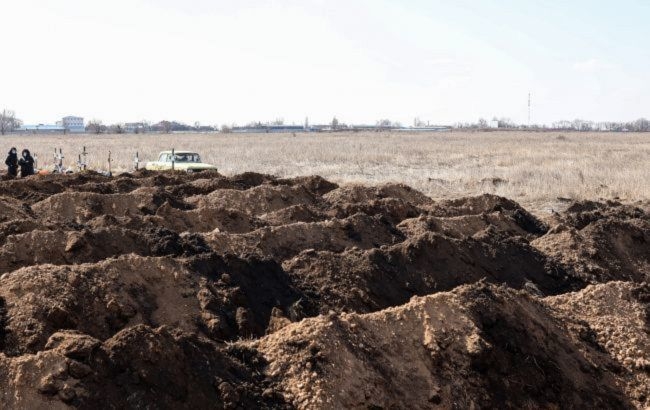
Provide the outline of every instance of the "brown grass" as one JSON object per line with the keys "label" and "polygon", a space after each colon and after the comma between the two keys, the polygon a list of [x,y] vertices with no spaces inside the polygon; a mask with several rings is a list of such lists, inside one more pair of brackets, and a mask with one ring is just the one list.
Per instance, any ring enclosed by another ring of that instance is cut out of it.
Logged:
{"label": "brown grass", "polygon": [[370,183],[399,182],[408,184],[435,198],[448,198],[489,192],[509,197],[522,203],[542,209],[554,206],[560,198],[582,199],[619,198],[625,201],[650,200],[650,134],[580,133],[542,133],[508,132],[478,133],[453,132],[447,133],[413,134],[397,133],[287,134],[201,134],[91,135],[65,136],[59,135],[5,136],[3,144],[8,151],[9,146],[26,147],[38,154],[40,166],[51,166],[54,147],[62,147],[67,158],[65,164],[72,167],[84,144],[90,153],[89,162],[94,169],[107,169],[106,158],[110,149],[115,159],[114,168],[130,171],[135,152],[139,151],[141,159],[153,159],[159,151],[170,148],[195,150],[201,153],[205,161],[216,164],[222,173],[229,175],[246,171],[268,173],[284,177],[317,174],[336,182]]}

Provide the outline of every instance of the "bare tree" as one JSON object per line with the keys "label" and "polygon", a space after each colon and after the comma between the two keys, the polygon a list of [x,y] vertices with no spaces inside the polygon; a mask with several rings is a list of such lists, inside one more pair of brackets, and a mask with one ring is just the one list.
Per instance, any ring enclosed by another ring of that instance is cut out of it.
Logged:
{"label": "bare tree", "polygon": [[169,133],[171,132],[173,127],[173,123],[169,121],[165,120],[163,122],[162,120],[159,124],[161,128],[164,133]]}
{"label": "bare tree", "polygon": [[392,126],[392,122],[388,119],[379,119],[376,124],[378,128],[389,128]]}
{"label": "bare tree", "polygon": [[335,117],[334,117],[331,122],[331,126],[332,130],[337,130],[339,127],[339,120]]}
{"label": "bare tree", "polygon": [[[149,131],[151,127],[151,123],[150,122],[146,120],[142,120],[141,122],[142,126],[141,130],[139,131],[143,134]],[[137,132],[137,127],[136,130]]]}
{"label": "bare tree", "polygon": [[101,120],[96,119],[92,119],[94,120],[89,121],[85,129],[89,132],[97,134],[101,134],[106,128],[103,124]]}
{"label": "bare tree", "polygon": [[3,109],[0,115],[0,134],[4,135],[8,132],[10,132],[22,125],[21,121],[15,117],[14,111]]}
{"label": "bare tree", "polygon": [[509,129],[511,128],[515,128],[516,124],[509,118],[502,117],[502,118],[498,120],[498,127],[501,128]]}
{"label": "bare tree", "polygon": [[634,124],[635,126],[635,131],[641,132],[645,132],[650,131],[650,121],[644,118],[639,118],[641,119],[636,120]]}
{"label": "bare tree", "polygon": [[[119,134],[123,134],[125,133],[125,129],[123,125],[118,123],[113,125],[108,128],[110,132],[110,133]],[[137,126],[136,129],[137,131]]]}

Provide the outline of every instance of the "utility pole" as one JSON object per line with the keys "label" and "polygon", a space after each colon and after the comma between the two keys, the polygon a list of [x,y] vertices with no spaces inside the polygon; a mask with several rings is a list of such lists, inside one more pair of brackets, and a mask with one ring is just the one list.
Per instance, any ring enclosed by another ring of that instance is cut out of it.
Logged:
{"label": "utility pole", "polygon": [[531,95],[532,94],[528,93],[528,128],[530,128],[530,100]]}

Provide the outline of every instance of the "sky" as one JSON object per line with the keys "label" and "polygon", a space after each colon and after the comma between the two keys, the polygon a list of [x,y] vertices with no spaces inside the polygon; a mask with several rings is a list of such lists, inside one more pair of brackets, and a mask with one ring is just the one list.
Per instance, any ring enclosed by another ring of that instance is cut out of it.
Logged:
{"label": "sky", "polygon": [[410,125],[415,118],[435,124],[450,124],[502,117],[526,124],[528,92],[532,94],[532,123],[543,123],[576,118],[603,121],[631,120],[650,115],[650,2],[646,0],[453,0],[269,0],[265,1],[173,0],[0,0],[0,36],[4,44],[0,60],[0,108],[12,109],[26,123],[52,123],[66,115],[77,115],[107,123],[170,120],[215,125],[284,119],[285,123],[329,123],[335,115],[341,122],[373,124],[384,118]]}

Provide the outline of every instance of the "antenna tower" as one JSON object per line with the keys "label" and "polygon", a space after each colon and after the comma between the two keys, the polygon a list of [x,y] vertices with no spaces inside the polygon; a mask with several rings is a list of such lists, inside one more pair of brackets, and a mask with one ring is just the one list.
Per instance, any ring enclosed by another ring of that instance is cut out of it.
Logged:
{"label": "antenna tower", "polygon": [[530,128],[530,97],[531,97],[529,92],[528,95],[528,128]]}

